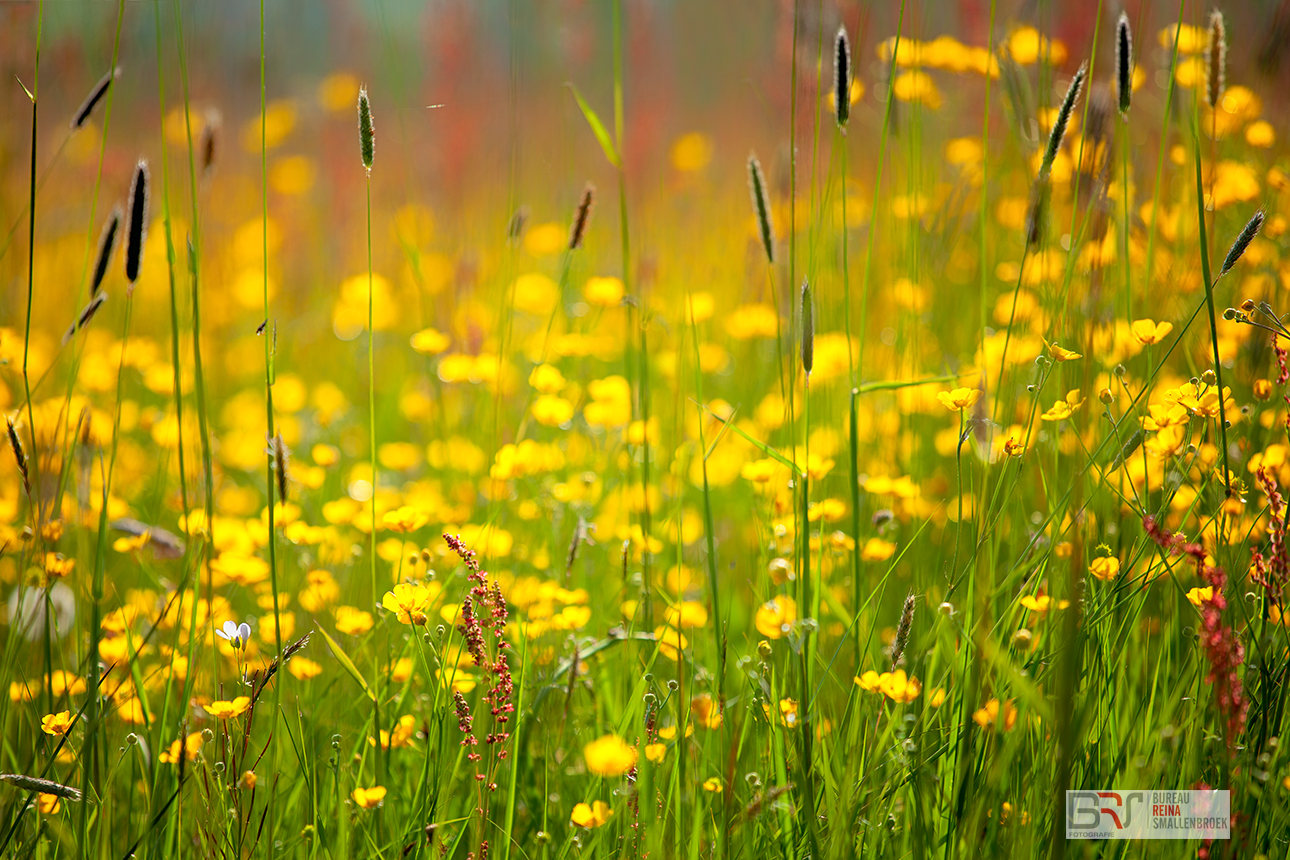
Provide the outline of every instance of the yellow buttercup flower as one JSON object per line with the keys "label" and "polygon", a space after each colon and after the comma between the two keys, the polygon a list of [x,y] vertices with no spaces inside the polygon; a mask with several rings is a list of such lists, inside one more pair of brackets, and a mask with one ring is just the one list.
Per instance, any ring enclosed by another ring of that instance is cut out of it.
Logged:
{"label": "yellow buttercup flower", "polygon": [[612,809],[602,801],[596,800],[590,805],[584,802],[577,803],[571,813],[570,820],[574,825],[585,828],[593,828],[601,826],[607,822],[614,814]]}
{"label": "yellow buttercup flower", "polygon": [[386,795],[387,791],[385,787],[377,785],[370,788],[357,787],[352,791],[351,796],[355,803],[362,809],[371,809],[381,805]]}
{"label": "yellow buttercup flower", "polygon": [[797,619],[797,606],[794,599],[785,595],[781,595],[761,605],[755,614],[755,627],[761,635],[768,639],[777,639],[787,634]]}
{"label": "yellow buttercup flower", "polygon": [[637,760],[637,750],[616,735],[607,734],[584,746],[583,751],[584,760],[589,771],[597,776],[608,777],[622,776],[634,768]]}
{"label": "yellow buttercup flower", "polygon": [[45,715],[42,719],[41,724],[41,729],[47,734],[57,736],[65,735],[70,729],[73,721],[68,710],[52,714]]}
{"label": "yellow buttercup flower", "polygon": [[1112,557],[1101,557],[1093,560],[1089,567],[1089,573],[1093,576],[1104,581],[1109,581],[1115,578],[1118,574],[1120,570],[1120,562],[1118,558]]}
{"label": "yellow buttercup flower", "polygon": [[957,388],[947,392],[939,392],[937,396],[939,401],[950,411],[962,411],[970,408],[975,405],[982,393],[979,389],[963,388]]}
{"label": "yellow buttercup flower", "polygon": [[231,701],[214,701],[204,707],[209,715],[217,719],[228,719],[242,715],[250,708],[251,700],[249,696],[239,696]]}
{"label": "yellow buttercup flower", "polygon": [[1185,594],[1188,601],[1198,608],[1205,602],[1212,601],[1215,593],[1213,586],[1194,587]]}

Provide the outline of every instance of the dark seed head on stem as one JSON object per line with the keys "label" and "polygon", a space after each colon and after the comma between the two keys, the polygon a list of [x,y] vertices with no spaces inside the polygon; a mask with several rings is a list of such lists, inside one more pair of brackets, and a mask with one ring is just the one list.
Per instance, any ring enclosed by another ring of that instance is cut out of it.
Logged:
{"label": "dark seed head on stem", "polygon": [[1053,163],[1063,141],[1075,105],[1078,99],[1086,74],[1087,64],[1081,64],[1070,84],[1060,107],[1058,114],[1051,130],[1040,171],[1040,176],[1045,178],[1050,174]]}
{"label": "dark seed head on stem", "polygon": [[760,163],[755,155],[750,155],[748,165],[750,191],[755,212],[757,216],[763,245],[768,261],[771,265],[775,262],[774,245],[774,235],[769,205],[767,197],[767,188],[763,172]]}
{"label": "dark seed head on stem", "polygon": [[575,250],[581,247],[595,200],[596,188],[592,183],[588,182],[585,187],[571,227],[570,238],[567,250]]}
{"label": "dark seed head on stem", "polygon": [[370,172],[372,168],[374,159],[374,131],[372,115],[367,91],[365,87],[360,89],[358,101],[358,113],[360,136],[360,150],[362,162],[366,170]]}
{"label": "dark seed head on stem", "polygon": [[814,345],[814,332],[813,309],[810,284],[804,277],[801,288],[801,323],[802,327],[801,358],[804,370],[808,379],[813,369]]}
{"label": "dark seed head on stem", "polygon": [[1206,69],[1207,75],[1206,102],[1212,108],[1216,108],[1220,101],[1225,88],[1226,42],[1225,24],[1222,12],[1216,9],[1211,13],[1208,40]]}
{"label": "dark seed head on stem", "polygon": [[149,174],[146,160],[141,159],[137,165],[130,191],[128,226],[126,240],[125,273],[130,285],[127,296],[131,294],[140,273],[143,248],[146,239],[147,225],[148,194]]}
{"label": "dark seed head on stem", "polygon": [[94,110],[106,95],[116,77],[121,73],[118,66],[106,74],[97,82],[70,121],[70,130],[75,131],[83,127],[88,121]]}
{"label": "dark seed head on stem", "polygon": [[1264,210],[1259,210],[1249,220],[1230,248],[1221,267],[1218,277],[1221,277],[1228,273],[1237,262],[1260,231],[1265,215]]}
{"label": "dark seed head on stem", "polygon": [[1116,55],[1116,79],[1119,110],[1122,116],[1127,118],[1130,107],[1132,91],[1132,70],[1133,64],[1131,31],[1129,19],[1126,13],[1122,12],[1119,18],[1117,26]]}
{"label": "dark seed head on stem", "polygon": [[851,58],[849,42],[845,26],[838,29],[835,41],[834,60],[834,81],[835,119],[840,129],[845,129],[849,119],[851,75]]}
{"label": "dark seed head on stem", "polygon": [[100,239],[96,263],[91,283],[91,296],[97,294],[106,275],[111,255],[114,249],[123,214],[119,204],[112,211],[104,225]]}
{"label": "dark seed head on stem", "polygon": [[31,486],[28,462],[15,426],[11,419],[6,418],[7,434],[10,446],[13,453],[28,497],[31,495]]}

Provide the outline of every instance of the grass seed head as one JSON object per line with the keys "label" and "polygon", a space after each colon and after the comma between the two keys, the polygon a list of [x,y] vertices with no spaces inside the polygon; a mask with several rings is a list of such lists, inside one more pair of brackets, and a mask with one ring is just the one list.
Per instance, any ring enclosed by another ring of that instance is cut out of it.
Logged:
{"label": "grass seed head", "polygon": [[221,116],[218,111],[212,109],[207,112],[200,143],[200,152],[201,174],[203,179],[208,178],[213,170],[217,152],[219,130],[222,123]]}
{"label": "grass seed head", "polygon": [[77,331],[87,326],[94,316],[106,301],[108,297],[107,292],[97,292],[81,312],[77,319],[67,330],[62,340],[64,346],[72,339]]}
{"label": "grass seed head", "polygon": [[814,347],[814,330],[813,309],[810,284],[808,280],[804,277],[801,288],[801,323],[802,327],[801,356],[803,367],[808,379],[813,369]]}
{"label": "grass seed head", "polygon": [[359,92],[358,101],[358,113],[360,137],[360,150],[362,162],[366,170],[370,172],[372,168],[374,159],[374,131],[373,122],[367,90],[364,86]]}
{"label": "grass seed head", "polygon": [[1132,92],[1132,72],[1133,62],[1131,29],[1127,13],[1122,12],[1118,20],[1116,46],[1116,79],[1119,111],[1126,119],[1130,108]]}
{"label": "grass seed head", "polygon": [[1052,166],[1061,145],[1086,75],[1087,64],[1082,64],[1074,76],[1068,88],[1051,131],[1040,171],[1040,176],[1046,178],[1050,174]]}
{"label": "grass seed head", "polygon": [[572,223],[568,250],[575,250],[581,247],[595,201],[596,187],[589,181],[586,185]]}
{"label": "grass seed head", "polygon": [[1218,106],[1225,87],[1225,71],[1227,46],[1224,19],[1220,10],[1214,10],[1211,14],[1209,27],[1206,68],[1207,73],[1206,102],[1212,109]]}
{"label": "grass seed head", "polygon": [[31,485],[28,461],[14,423],[11,419],[6,418],[7,432],[9,443],[15,457],[25,490],[30,499],[31,493]]}
{"label": "grass seed head", "polygon": [[88,121],[94,110],[106,95],[116,77],[121,73],[118,66],[106,74],[97,82],[70,121],[70,130],[75,131],[83,127]]}
{"label": "grass seed head", "polygon": [[773,264],[775,260],[774,249],[774,234],[770,209],[767,197],[767,188],[763,172],[760,163],[755,155],[750,155],[748,165],[750,190],[753,204],[758,220],[763,246],[769,263]]}
{"label": "grass seed head", "polygon": [[127,296],[131,295],[135,284],[139,277],[147,228],[148,193],[149,173],[146,160],[141,159],[136,166],[129,197],[129,212],[125,254],[125,274],[130,285],[127,292]]}
{"label": "grass seed head", "polygon": [[1225,258],[1219,273],[1220,278],[1229,272],[1238,261],[1260,230],[1266,215],[1263,210],[1258,210],[1249,220],[1230,248]]}
{"label": "grass seed head", "polygon": [[851,58],[849,42],[845,26],[840,26],[836,35],[834,55],[834,80],[835,118],[839,128],[845,129],[849,119],[851,71]]}
{"label": "grass seed head", "polygon": [[912,625],[912,619],[916,602],[915,597],[911,592],[907,597],[903,605],[900,619],[892,646],[891,659],[893,671],[898,664],[907,645]]}
{"label": "grass seed head", "polygon": [[106,275],[111,255],[114,249],[123,214],[119,204],[112,211],[104,225],[100,239],[95,267],[91,283],[91,296],[97,294]]}
{"label": "grass seed head", "polygon": [[1025,232],[1027,247],[1038,245],[1043,234],[1046,222],[1048,198],[1050,191],[1050,183],[1047,176],[1039,176],[1033,184],[1025,221]]}

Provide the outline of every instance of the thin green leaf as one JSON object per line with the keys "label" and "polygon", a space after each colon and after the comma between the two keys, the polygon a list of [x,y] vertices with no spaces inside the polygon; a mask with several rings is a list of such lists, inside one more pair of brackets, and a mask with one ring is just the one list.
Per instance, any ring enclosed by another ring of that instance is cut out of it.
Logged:
{"label": "thin green leaf", "polygon": [[955,382],[962,377],[958,375],[946,375],[935,377],[928,377],[916,380],[893,380],[865,383],[859,386],[859,392],[863,394],[878,391],[893,390],[932,384],[941,384]]}
{"label": "thin green leaf", "polygon": [[376,701],[376,696],[351,659],[340,645],[323,629],[319,627],[321,633],[335,657],[342,666],[359,684],[363,691],[372,701]]}
{"label": "thin green leaf", "polygon": [[797,475],[804,476],[805,472],[789,459],[768,445],[754,438],[731,422],[718,416],[705,406],[701,405],[702,409],[713,418],[721,422],[751,444],[766,454],[791,470]]}
{"label": "thin green leaf", "polygon": [[610,163],[616,168],[621,168],[621,160],[616,147],[608,131],[596,113],[584,99],[576,87],[572,83],[568,84],[582,113]]}

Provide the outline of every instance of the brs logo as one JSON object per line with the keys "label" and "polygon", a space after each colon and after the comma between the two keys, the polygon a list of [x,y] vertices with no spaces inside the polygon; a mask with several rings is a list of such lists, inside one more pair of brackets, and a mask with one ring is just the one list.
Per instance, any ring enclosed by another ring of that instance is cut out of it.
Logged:
{"label": "brs logo", "polygon": [[1111,791],[1068,791],[1066,795],[1067,803],[1067,831],[1098,830],[1111,827],[1118,831],[1126,830],[1133,824],[1135,808],[1146,803],[1146,791],[1136,791],[1124,793]]}

